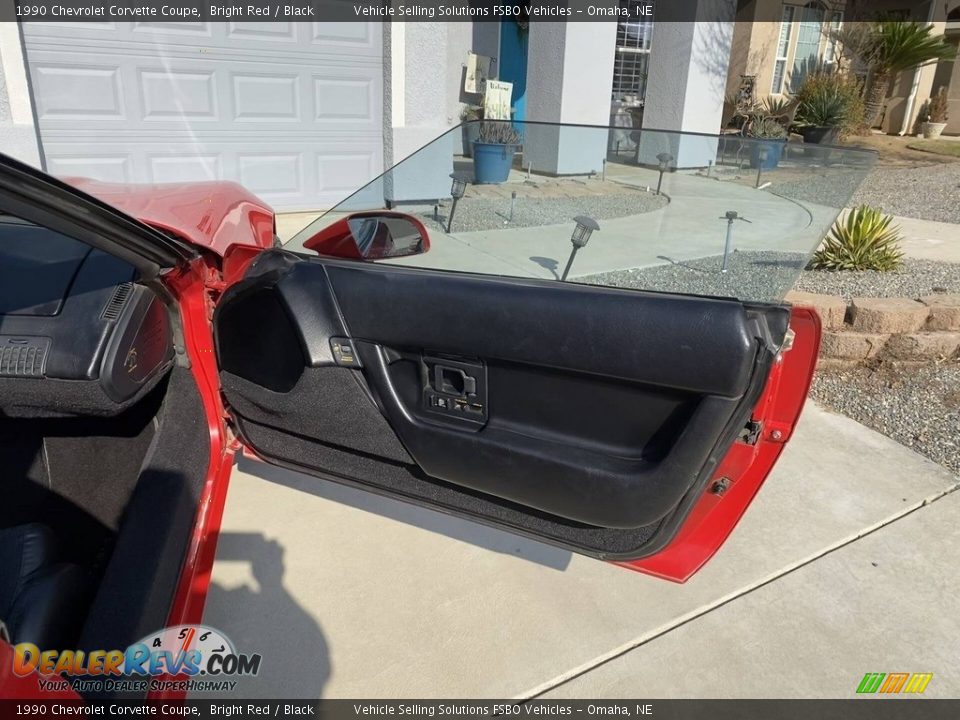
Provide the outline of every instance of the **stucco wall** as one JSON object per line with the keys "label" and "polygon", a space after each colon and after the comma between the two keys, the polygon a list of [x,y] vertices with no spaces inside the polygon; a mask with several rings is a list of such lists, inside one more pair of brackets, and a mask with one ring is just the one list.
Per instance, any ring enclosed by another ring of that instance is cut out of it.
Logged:
{"label": "stucco wall", "polygon": [[[949,134],[960,134],[960,60],[951,63],[945,62],[938,66],[933,85],[934,93],[942,86],[947,88],[948,106],[948,124],[945,132]],[[948,36],[949,40],[958,50],[958,58],[960,58],[960,31],[955,34]]]}
{"label": "stucco wall", "polygon": [[727,78],[726,93],[736,92],[739,87],[742,75],[752,75],[757,78],[756,97],[763,98],[770,94],[781,23],[767,20],[753,21],[754,17],[768,18],[778,16],[782,4],[780,0],[756,0],[739,8],[730,53],[730,64]]}
{"label": "stucco wall", "polygon": [[[0,27],[0,151],[37,167],[41,166],[40,155],[19,32],[17,24],[13,22],[1,22]],[[6,5],[13,5],[12,0],[1,0]]]}

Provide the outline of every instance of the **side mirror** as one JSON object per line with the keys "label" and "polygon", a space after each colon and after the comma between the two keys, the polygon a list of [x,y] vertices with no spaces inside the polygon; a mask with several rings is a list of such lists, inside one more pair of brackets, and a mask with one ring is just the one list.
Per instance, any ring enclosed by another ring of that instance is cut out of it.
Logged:
{"label": "side mirror", "polygon": [[403,213],[388,211],[370,211],[351,214],[324,228],[302,243],[303,247],[325,256],[364,260],[374,260],[418,255],[429,251],[429,239],[425,226],[415,217]]}

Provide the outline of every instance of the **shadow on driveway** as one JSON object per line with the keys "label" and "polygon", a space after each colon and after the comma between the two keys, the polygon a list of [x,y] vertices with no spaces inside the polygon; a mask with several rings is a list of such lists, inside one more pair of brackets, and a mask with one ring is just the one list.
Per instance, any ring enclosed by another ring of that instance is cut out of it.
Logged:
{"label": "shadow on driveway", "polygon": [[440,534],[475,546],[516,557],[557,570],[566,570],[571,560],[571,552],[497,529],[367,491],[279,467],[242,458],[238,461],[238,469],[255,477],[328,500]]}
{"label": "shadow on driveway", "polygon": [[277,541],[266,539],[262,534],[225,532],[219,536],[217,548],[217,562],[249,563],[252,575],[259,587],[255,589],[245,584],[231,589],[212,583],[207,600],[207,615],[215,607],[214,615],[244,620],[232,623],[224,630],[240,653],[258,653],[263,657],[257,677],[240,677],[235,691],[224,695],[236,697],[262,697],[321,698],[331,672],[330,652],[319,624],[293,598],[283,584],[284,570],[284,549]]}

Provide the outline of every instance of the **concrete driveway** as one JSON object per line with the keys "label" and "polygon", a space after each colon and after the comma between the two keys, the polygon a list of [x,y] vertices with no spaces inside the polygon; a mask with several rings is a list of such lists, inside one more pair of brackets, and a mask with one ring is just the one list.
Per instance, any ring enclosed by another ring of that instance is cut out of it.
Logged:
{"label": "concrete driveway", "polygon": [[225,631],[243,651],[263,653],[262,675],[241,688],[246,697],[530,697],[534,696],[851,697],[864,672],[935,672],[926,696],[947,697],[960,694],[960,676],[956,672],[960,582],[955,571],[960,555],[960,533],[956,524],[958,478],[887,438],[809,403],[797,433],[749,512],[719,554],[684,586],[661,581],[465,521],[275,467],[242,460],[232,482],[204,621]]}

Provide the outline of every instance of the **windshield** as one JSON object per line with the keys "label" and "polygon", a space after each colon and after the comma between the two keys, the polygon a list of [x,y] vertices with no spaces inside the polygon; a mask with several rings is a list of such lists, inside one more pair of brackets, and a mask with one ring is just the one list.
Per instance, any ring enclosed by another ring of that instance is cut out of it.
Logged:
{"label": "windshield", "polygon": [[846,207],[876,158],[870,151],[744,137],[738,134],[707,135],[618,127],[479,121],[456,127],[405,159],[298,232],[285,246],[296,251],[319,230],[355,211],[392,208],[418,217],[430,233],[430,250],[426,254],[387,260],[406,265],[507,276],[540,278],[678,293],[725,296],[760,302],[781,301],[842,209]]}

